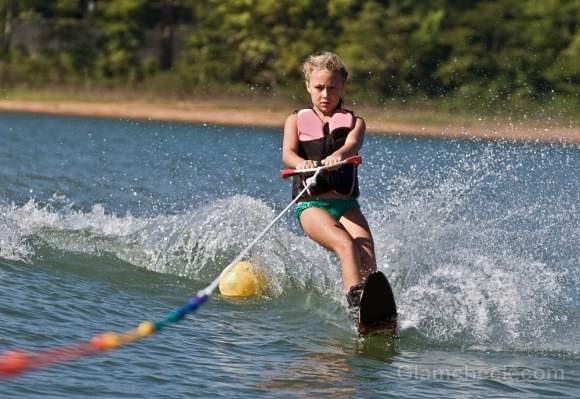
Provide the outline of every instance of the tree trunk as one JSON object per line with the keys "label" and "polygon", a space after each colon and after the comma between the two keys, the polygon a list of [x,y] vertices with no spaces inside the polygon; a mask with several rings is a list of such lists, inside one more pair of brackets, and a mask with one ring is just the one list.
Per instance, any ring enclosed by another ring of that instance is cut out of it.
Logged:
{"label": "tree trunk", "polygon": [[162,19],[162,32],[160,54],[160,66],[162,70],[171,70],[173,63],[173,55],[174,33],[174,9],[173,0],[163,0]]}
{"label": "tree trunk", "polygon": [[0,61],[9,62],[10,51],[13,26],[13,22],[15,11],[15,0],[0,0]]}
{"label": "tree trunk", "polygon": [[82,0],[81,4],[83,13],[83,18],[87,20],[91,20],[94,16],[95,11],[96,7],[96,1],[94,0]]}

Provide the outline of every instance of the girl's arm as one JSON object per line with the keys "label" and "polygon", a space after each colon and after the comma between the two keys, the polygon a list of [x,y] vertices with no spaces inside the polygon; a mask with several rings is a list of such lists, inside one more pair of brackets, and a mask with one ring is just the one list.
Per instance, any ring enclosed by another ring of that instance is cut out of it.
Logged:
{"label": "girl's arm", "polygon": [[284,127],[284,133],[282,151],[282,160],[288,167],[296,169],[302,169],[313,168],[318,166],[316,162],[311,160],[306,160],[298,155],[299,147],[299,142],[297,128],[297,114],[293,113],[287,117]]}
{"label": "girl's arm", "polygon": [[322,162],[323,165],[332,165],[358,153],[363,144],[365,131],[366,131],[366,125],[363,119],[359,117],[356,117],[355,125],[348,135],[343,146],[327,157]]}

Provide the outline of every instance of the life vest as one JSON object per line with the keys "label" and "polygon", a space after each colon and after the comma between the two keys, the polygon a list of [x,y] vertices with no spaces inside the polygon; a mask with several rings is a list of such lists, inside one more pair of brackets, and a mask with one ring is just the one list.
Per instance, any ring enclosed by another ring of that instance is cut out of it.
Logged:
{"label": "life vest", "polygon": [[[348,135],[355,125],[355,118],[352,112],[342,109],[337,109],[329,121],[324,123],[312,108],[297,111],[297,125],[299,144],[298,155],[305,159],[310,160],[320,161],[330,155],[343,146]],[[357,171],[357,167],[351,164],[347,164],[334,171],[323,171],[319,175],[315,186],[311,187],[305,196],[310,196],[325,193],[332,190],[350,197],[358,197],[359,193]],[[292,195],[296,197],[305,186],[307,176],[301,175],[294,175]]]}

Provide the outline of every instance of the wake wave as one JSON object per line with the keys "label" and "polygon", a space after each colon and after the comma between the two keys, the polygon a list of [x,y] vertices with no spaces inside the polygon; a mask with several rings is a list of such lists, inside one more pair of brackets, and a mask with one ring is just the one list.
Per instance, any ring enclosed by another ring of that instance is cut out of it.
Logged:
{"label": "wake wave", "polygon": [[[174,215],[162,215],[151,217],[135,217],[129,213],[124,216],[109,215],[101,204],[95,204],[89,212],[74,210],[71,205],[58,209],[50,204],[42,205],[32,200],[21,206],[12,205],[0,207],[0,256],[7,259],[23,261],[32,261],[38,248],[43,245],[53,249],[88,255],[112,255],[125,262],[157,272],[173,274],[203,282],[210,282],[239,254],[277,214],[261,201],[241,195],[215,201],[211,204]],[[273,293],[281,293],[285,287],[313,285],[320,292],[332,293],[340,286],[336,263],[328,253],[306,238],[293,233],[282,224],[278,224],[251,251],[250,257],[268,266]]]}

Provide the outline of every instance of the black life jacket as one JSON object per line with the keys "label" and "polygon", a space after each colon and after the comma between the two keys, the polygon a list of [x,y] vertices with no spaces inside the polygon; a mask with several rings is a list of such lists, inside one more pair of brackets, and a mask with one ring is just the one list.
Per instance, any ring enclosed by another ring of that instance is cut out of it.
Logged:
{"label": "black life jacket", "polygon": [[[298,155],[303,158],[309,160],[321,161],[344,145],[347,136],[354,127],[355,119],[353,112],[342,109],[337,109],[328,123],[324,123],[312,108],[297,111],[297,126],[299,142],[299,148]],[[334,171],[323,171],[318,175],[316,184],[303,196],[311,196],[321,194],[333,190],[340,194],[355,198],[359,195],[357,171],[356,165],[347,164]],[[309,176],[301,175],[294,175],[292,195],[294,199],[306,185],[305,179]]]}

